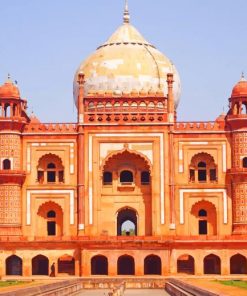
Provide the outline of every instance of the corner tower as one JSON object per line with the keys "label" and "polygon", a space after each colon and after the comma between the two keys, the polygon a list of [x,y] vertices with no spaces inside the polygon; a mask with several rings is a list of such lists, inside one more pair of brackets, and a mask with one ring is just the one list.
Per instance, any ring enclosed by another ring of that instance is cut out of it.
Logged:
{"label": "corner tower", "polygon": [[21,191],[22,185],[25,179],[25,173],[22,168],[22,153],[21,134],[25,125],[29,119],[26,114],[26,101],[21,99],[20,96],[19,90],[15,84],[14,85],[8,76],[8,80],[0,87],[0,141],[1,145],[0,150],[0,227],[1,235],[21,235]]}
{"label": "corner tower", "polygon": [[247,192],[247,82],[243,75],[242,75],[241,79],[233,88],[231,96],[229,100],[229,105],[230,109],[226,117],[226,121],[231,131],[232,160],[231,168],[229,171],[231,179],[232,194],[233,212],[233,234],[247,234],[247,198],[246,200]]}

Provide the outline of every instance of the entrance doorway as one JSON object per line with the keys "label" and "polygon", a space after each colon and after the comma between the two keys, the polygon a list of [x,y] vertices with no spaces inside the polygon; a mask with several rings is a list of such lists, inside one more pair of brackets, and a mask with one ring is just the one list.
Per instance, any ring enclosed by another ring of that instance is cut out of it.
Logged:
{"label": "entrance doorway", "polygon": [[125,235],[129,236],[133,235],[137,235],[137,214],[135,210],[128,208],[126,208],[119,211],[117,217],[117,234],[118,236]]}

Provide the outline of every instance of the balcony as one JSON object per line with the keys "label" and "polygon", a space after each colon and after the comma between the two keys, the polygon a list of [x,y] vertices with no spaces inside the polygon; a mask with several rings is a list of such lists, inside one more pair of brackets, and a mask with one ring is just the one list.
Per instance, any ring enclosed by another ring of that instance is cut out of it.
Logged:
{"label": "balcony", "polygon": [[135,184],[132,182],[120,182],[122,183],[118,183],[117,189],[120,191],[134,191],[135,188]]}
{"label": "balcony", "polygon": [[24,183],[26,175],[25,171],[17,170],[13,170],[9,169],[11,170],[0,170],[0,184],[13,183],[15,183],[21,185]]}

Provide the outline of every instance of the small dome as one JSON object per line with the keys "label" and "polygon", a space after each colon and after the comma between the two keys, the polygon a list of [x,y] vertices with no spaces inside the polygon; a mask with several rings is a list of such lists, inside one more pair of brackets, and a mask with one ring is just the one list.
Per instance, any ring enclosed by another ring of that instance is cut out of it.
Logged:
{"label": "small dome", "polygon": [[242,76],[240,80],[234,87],[232,91],[232,93],[231,97],[238,97],[247,96],[247,80],[245,79],[243,73]]}
{"label": "small dome", "polygon": [[0,87],[0,98],[9,99],[19,99],[20,97],[20,93],[18,88],[10,79],[10,77],[8,77],[7,81],[1,86]]}
{"label": "small dome", "polygon": [[79,72],[83,72],[85,76],[85,82],[84,87],[85,95],[94,91],[105,93],[111,92],[116,95],[131,94],[134,90],[138,92],[143,91],[147,93],[151,91],[160,92],[166,96],[168,92],[167,85],[167,73],[173,73],[174,77],[174,82],[173,86],[174,92],[174,102],[177,107],[180,95],[180,79],[177,70],[171,61],[144,38],[129,22],[129,16],[126,8],[124,16],[124,23],[113,33],[111,37],[84,61],[81,64],[76,72],[74,80],[74,99],[77,106],[78,91],[77,78]]}

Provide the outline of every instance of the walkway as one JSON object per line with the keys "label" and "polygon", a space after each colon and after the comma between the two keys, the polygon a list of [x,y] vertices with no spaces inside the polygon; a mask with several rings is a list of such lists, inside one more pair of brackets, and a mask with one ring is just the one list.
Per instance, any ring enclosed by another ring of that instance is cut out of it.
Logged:
{"label": "walkway", "polygon": [[[169,296],[169,294],[163,290],[159,289],[126,289],[124,295],[125,296],[141,296],[146,295],[159,296]],[[78,296],[108,296],[108,292],[111,290],[99,289],[101,290],[85,290],[81,292]]]}

